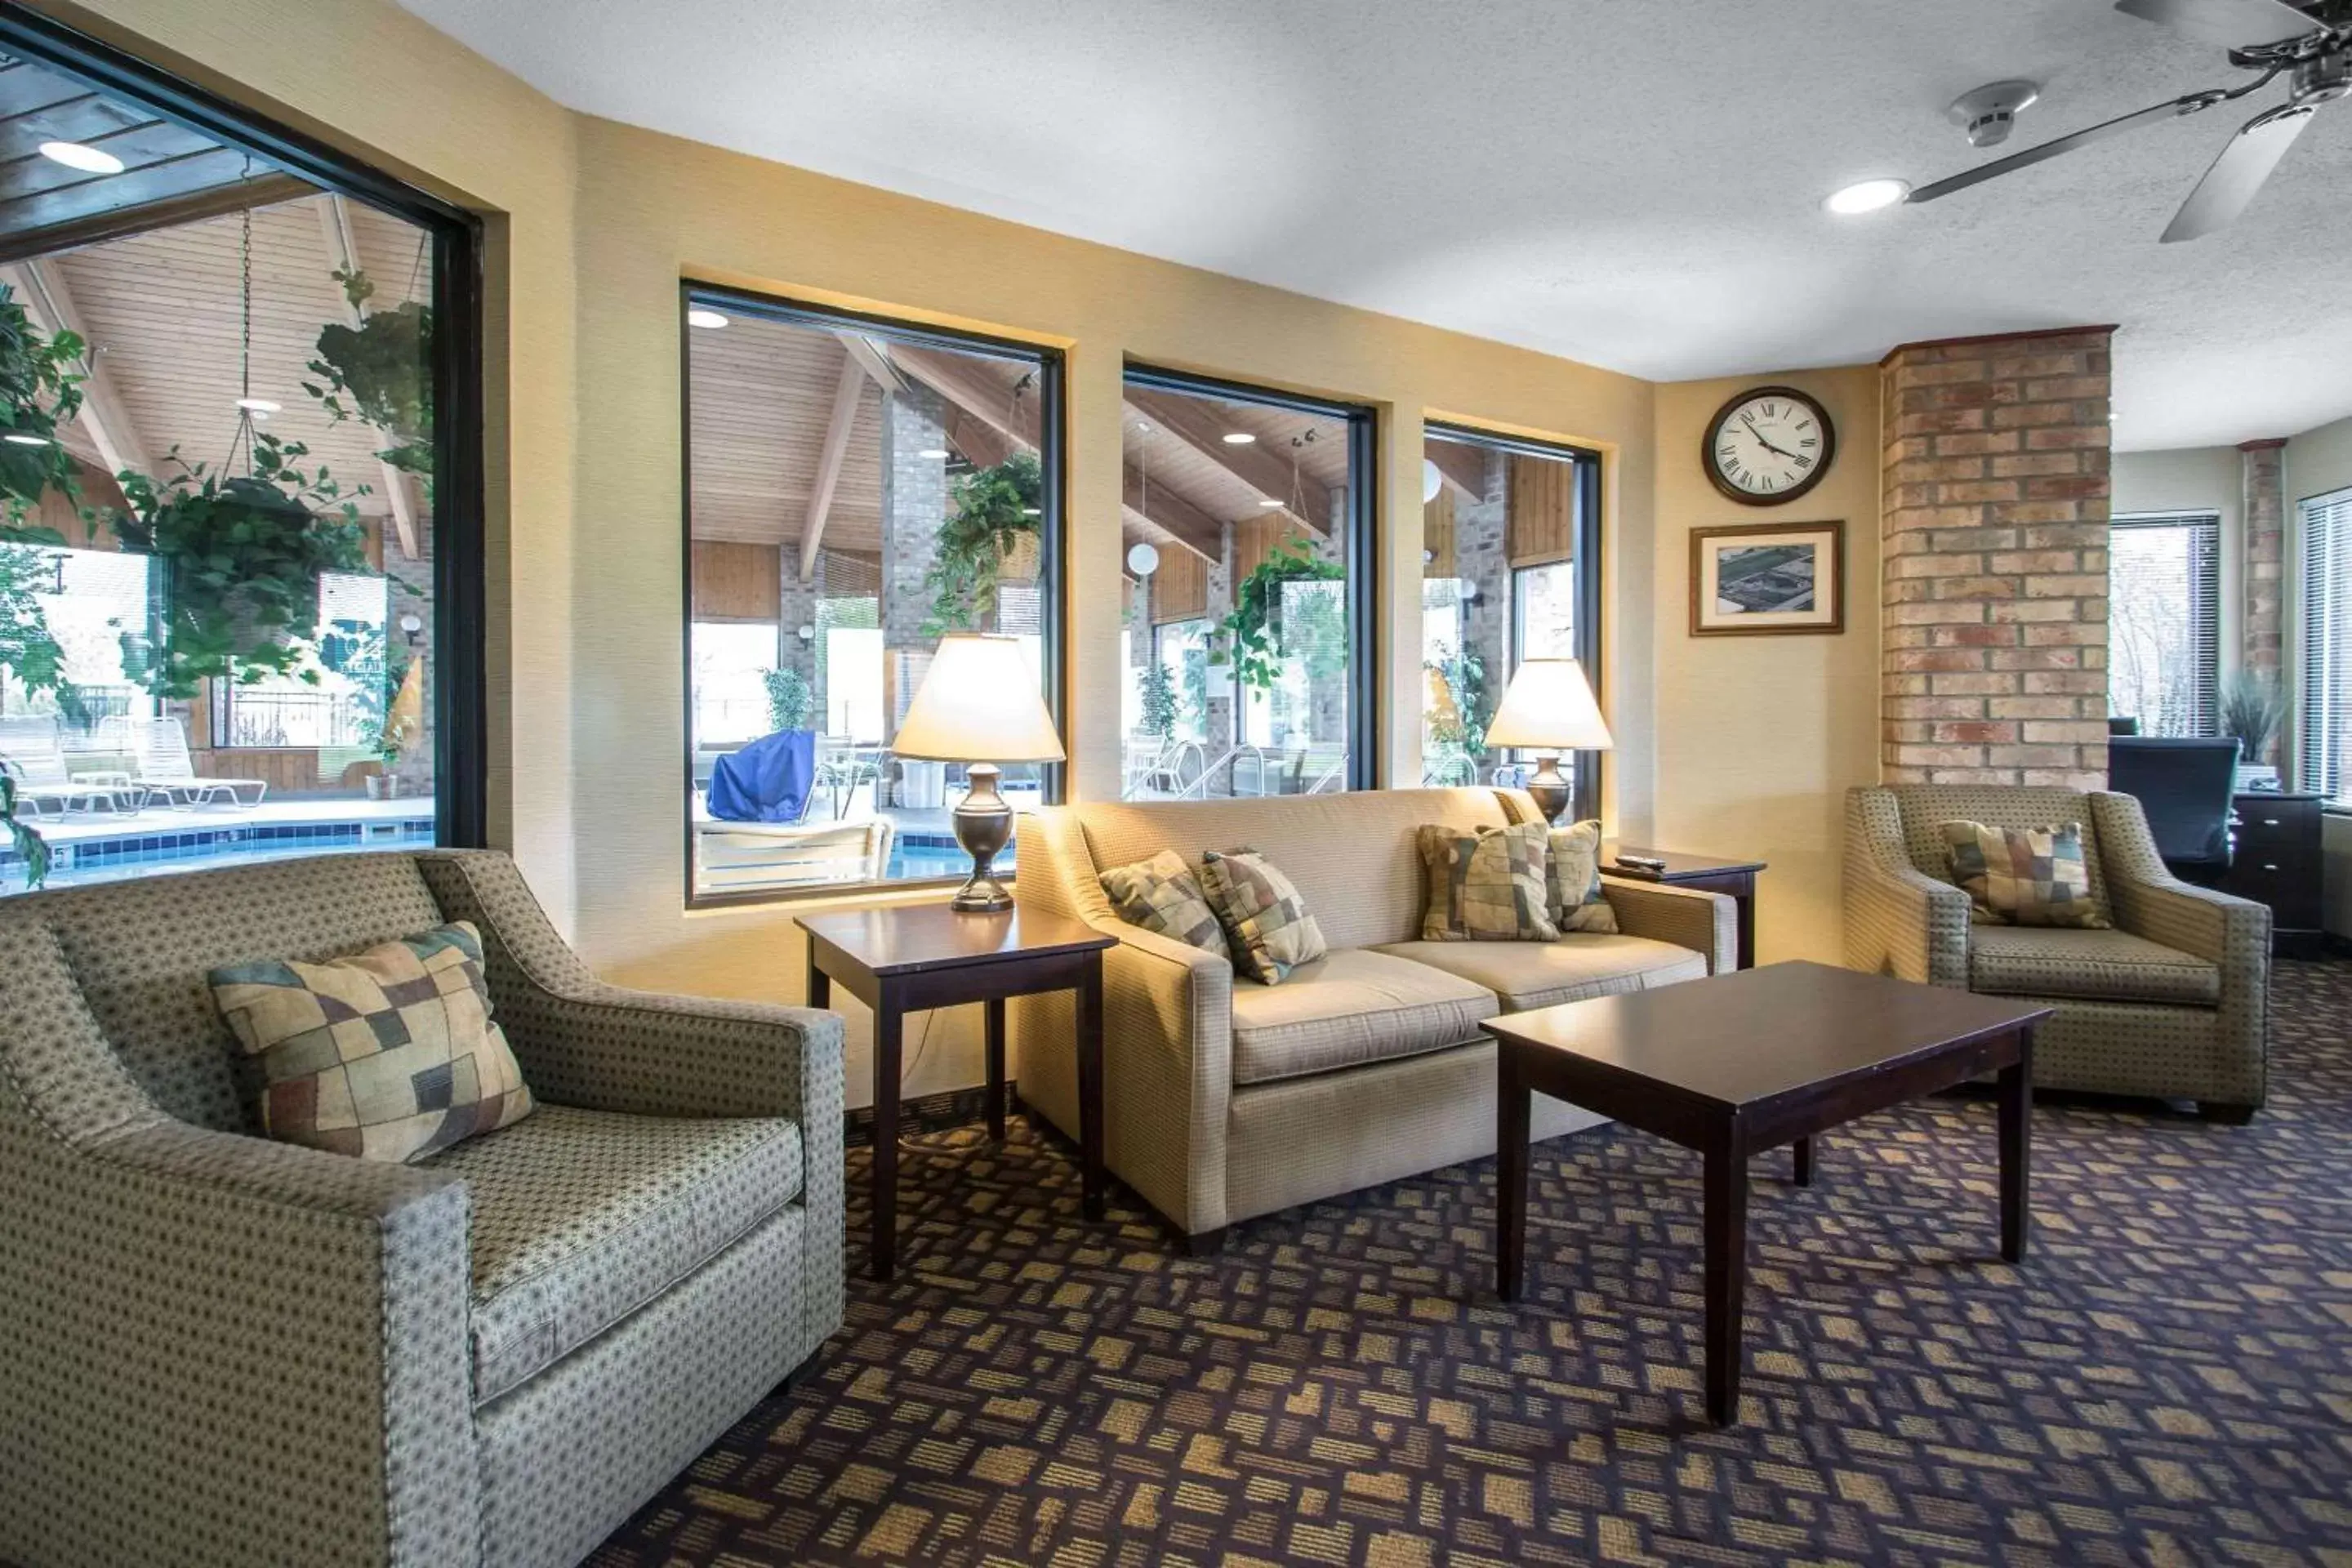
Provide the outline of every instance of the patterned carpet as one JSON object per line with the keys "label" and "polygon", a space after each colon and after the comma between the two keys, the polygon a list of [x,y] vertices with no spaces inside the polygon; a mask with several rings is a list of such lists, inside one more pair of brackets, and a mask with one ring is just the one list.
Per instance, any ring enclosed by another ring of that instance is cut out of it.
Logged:
{"label": "patterned carpet", "polygon": [[1001,1152],[971,1140],[907,1161],[912,1261],[890,1288],[853,1283],[847,1326],[802,1386],[754,1412],[591,1559],[600,1568],[678,1563],[1220,1564],[1670,1563],[2352,1564],[2352,963],[2280,965],[2271,1109],[2250,1128],[2215,1128],[2158,1108],[2069,1104],[2037,1110],[2034,1254],[2019,1270],[1998,1262],[1992,1104],[1947,1098],[1861,1121],[1827,1140],[1820,1186],[1794,1189],[1780,1154],[1753,1193],[1744,1426],[1716,1433],[1700,1422],[1698,1165],[1695,1155],[1618,1128],[1541,1146],[1528,1303],[1507,1311],[1493,1297],[1489,1162],[1240,1226],[1223,1258],[1184,1261],[1132,1206],[1099,1227],[1079,1225],[1072,1161],[1024,1130]]}

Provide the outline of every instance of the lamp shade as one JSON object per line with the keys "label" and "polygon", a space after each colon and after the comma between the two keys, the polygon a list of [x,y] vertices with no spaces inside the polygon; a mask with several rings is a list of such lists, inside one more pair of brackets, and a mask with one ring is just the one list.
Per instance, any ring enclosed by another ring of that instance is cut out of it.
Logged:
{"label": "lamp shade", "polygon": [[890,746],[898,757],[958,762],[1059,762],[1066,754],[1039,689],[1037,678],[1014,637],[969,633],[947,633],[942,638]]}
{"label": "lamp shade", "polygon": [[1565,752],[1611,749],[1614,742],[1580,666],[1574,659],[1532,658],[1520,662],[1485,734],[1487,745]]}

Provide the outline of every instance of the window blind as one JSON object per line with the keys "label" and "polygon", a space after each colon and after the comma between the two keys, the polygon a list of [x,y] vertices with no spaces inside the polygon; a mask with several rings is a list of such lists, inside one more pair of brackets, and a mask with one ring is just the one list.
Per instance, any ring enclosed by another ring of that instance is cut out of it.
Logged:
{"label": "window blind", "polygon": [[2301,787],[2324,794],[2334,806],[2352,808],[2352,489],[2302,503],[2300,708],[2297,743],[2297,777]]}
{"label": "window blind", "polygon": [[2211,735],[2218,731],[2220,645],[2220,519],[2210,512],[2122,515],[2113,519],[2110,540],[2110,712],[2140,719],[2144,733],[2158,735]]}

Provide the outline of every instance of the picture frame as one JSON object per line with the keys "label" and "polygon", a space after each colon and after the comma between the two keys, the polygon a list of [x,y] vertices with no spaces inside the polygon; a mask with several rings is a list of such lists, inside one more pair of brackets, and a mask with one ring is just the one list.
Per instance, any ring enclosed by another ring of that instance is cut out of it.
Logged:
{"label": "picture frame", "polygon": [[1844,521],[1832,521],[1695,528],[1690,531],[1690,636],[1842,635],[1845,592]]}

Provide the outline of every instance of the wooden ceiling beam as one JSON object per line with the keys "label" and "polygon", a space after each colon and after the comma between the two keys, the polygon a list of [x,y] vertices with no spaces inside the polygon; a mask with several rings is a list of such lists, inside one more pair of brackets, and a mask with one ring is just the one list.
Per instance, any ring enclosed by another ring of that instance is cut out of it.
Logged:
{"label": "wooden ceiling beam", "polygon": [[868,377],[857,356],[845,352],[814,479],[799,540],[799,574],[802,584],[812,582],[831,507],[844,465],[851,434]]}
{"label": "wooden ceiling beam", "polygon": [[1330,488],[1294,462],[1286,463],[1281,457],[1255,443],[1228,444],[1223,438],[1229,427],[1216,418],[1207,403],[1197,397],[1131,387],[1126,393],[1126,403],[1139,414],[1221,467],[1265,500],[1274,502],[1319,535],[1330,533],[1333,500]]}
{"label": "wooden ceiling beam", "polygon": [[901,344],[894,346],[891,358],[899,369],[1023,447],[1034,451],[1041,447],[1036,399],[1014,395],[1013,389],[994,382],[972,367],[932,350]]}
{"label": "wooden ceiling beam", "polygon": [[[377,460],[379,476],[403,552],[411,561],[423,561],[425,553],[419,524],[419,498],[412,476],[379,455]],[[363,271],[346,200],[340,194],[329,192],[316,208],[331,270]],[[355,303],[338,283],[337,297],[353,328],[363,328],[369,310],[363,303]],[[394,445],[393,433],[373,426],[368,426],[380,449]]]}
{"label": "wooden ceiling beam", "polygon": [[1213,563],[1223,560],[1225,525],[1156,480],[1146,489],[1140,470],[1129,464],[1124,470],[1123,511],[1129,517],[1150,522],[1203,560]]}
{"label": "wooden ceiling beam", "polygon": [[887,349],[882,342],[866,334],[842,330],[836,333],[847,353],[861,365],[867,376],[887,392],[904,392],[907,384],[891,362]]}
{"label": "wooden ceiling beam", "polygon": [[152,476],[155,471],[130,413],[113,382],[109,364],[95,351],[57,259],[30,259],[0,267],[0,281],[10,286],[38,328],[51,336],[61,331],[76,333],[83,342],[80,421],[110,475],[128,470]]}
{"label": "wooden ceiling beam", "polygon": [[1424,457],[1437,466],[1444,482],[1451,486],[1465,500],[1475,503],[1485,500],[1486,466],[1486,450],[1462,442],[1424,437]]}
{"label": "wooden ceiling beam", "polygon": [[1012,439],[959,406],[949,410],[946,433],[949,443],[977,468],[992,468],[1008,459],[1017,448]]}

